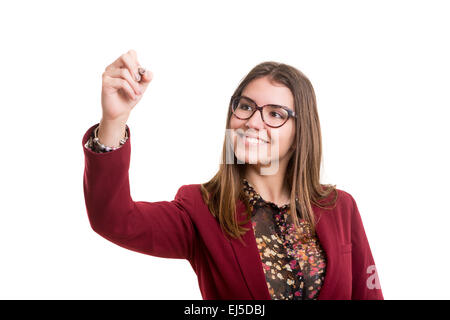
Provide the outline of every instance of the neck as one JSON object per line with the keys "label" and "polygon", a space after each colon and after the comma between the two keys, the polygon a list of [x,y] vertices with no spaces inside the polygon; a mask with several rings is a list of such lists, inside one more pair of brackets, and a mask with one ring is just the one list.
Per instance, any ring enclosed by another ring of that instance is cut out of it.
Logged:
{"label": "neck", "polygon": [[258,167],[253,166],[249,164],[246,169],[244,176],[254,188],[255,190],[264,200],[272,202],[279,206],[289,203],[290,199],[290,189],[286,182],[285,175],[286,170],[286,166],[281,167],[277,170],[276,174],[270,175],[261,175]]}

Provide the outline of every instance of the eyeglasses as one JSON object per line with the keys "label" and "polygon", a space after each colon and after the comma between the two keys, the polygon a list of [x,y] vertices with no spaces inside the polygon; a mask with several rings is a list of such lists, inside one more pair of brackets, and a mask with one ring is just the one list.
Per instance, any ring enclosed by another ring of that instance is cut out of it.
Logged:
{"label": "eyeglasses", "polygon": [[237,96],[232,99],[232,111],[234,115],[238,118],[242,120],[246,120],[252,117],[255,111],[260,110],[262,121],[270,127],[276,128],[280,127],[286,123],[290,117],[297,118],[295,112],[284,106],[277,105],[273,104],[268,104],[260,107],[251,99],[245,96]]}

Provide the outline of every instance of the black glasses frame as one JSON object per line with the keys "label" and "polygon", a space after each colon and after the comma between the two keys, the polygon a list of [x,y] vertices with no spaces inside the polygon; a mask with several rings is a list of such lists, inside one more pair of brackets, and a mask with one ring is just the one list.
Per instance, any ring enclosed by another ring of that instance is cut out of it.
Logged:
{"label": "black glasses frame", "polygon": [[[285,106],[283,106],[275,104],[267,104],[262,106],[258,106],[255,101],[248,97],[243,95],[239,95],[239,96],[232,97],[231,104],[233,114],[239,119],[244,120],[250,119],[257,110],[261,112],[260,113],[262,119],[264,123],[270,127],[274,128],[278,128],[282,126],[288,121],[290,117],[295,118],[297,118],[297,116],[294,111],[293,111]],[[281,125],[277,126],[273,126],[266,123],[264,119],[263,112],[262,112],[264,107],[266,107],[267,106],[273,106],[284,109],[288,114],[288,116],[285,121]],[[235,112],[235,104],[240,98],[244,98],[247,99],[252,102],[255,106],[256,107],[250,106],[254,109],[253,110],[249,117],[245,118],[241,118],[236,115]]]}

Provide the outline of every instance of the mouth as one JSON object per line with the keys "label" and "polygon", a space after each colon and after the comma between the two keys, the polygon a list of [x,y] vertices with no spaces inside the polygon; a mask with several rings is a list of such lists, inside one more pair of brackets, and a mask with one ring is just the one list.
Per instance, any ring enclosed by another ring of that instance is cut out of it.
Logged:
{"label": "mouth", "polygon": [[267,144],[269,143],[267,140],[261,139],[262,138],[246,135],[241,132],[237,132],[238,136],[246,141],[251,144]]}

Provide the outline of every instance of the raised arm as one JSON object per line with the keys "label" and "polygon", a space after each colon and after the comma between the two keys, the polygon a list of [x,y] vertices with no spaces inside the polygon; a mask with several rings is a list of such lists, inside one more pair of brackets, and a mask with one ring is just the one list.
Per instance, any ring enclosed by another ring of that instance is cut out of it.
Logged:
{"label": "raised arm", "polygon": [[[151,72],[141,67],[137,59],[137,52],[130,50],[105,68],[102,78],[102,91],[101,95],[102,117],[100,123],[93,126],[85,133],[82,141],[85,158],[85,166],[83,182],[86,207],[91,226],[97,233],[114,243],[128,249],[158,257],[191,259],[193,254],[195,232],[189,213],[195,206],[192,195],[188,192],[193,189],[183,186],[176,193],[174,200],[153,202],[133,201],[130,194],[128,171],[130,162],[130,131],[126,123],[131,112],[142,97],[153,77]],[[98,125],[98,129],[96,143],[92,144],[92,134]],[[158,185],[159,181],[149,181],[150,183]]]}
{"label": "raised arm", "polygon": [[[87,130],[82,141],[85,158],[85,166],[83,184],[87,213],[92,229],[106,239],[118,245],[131,250],[154,256],[168,258],[191,259],[193,254],[195,235],[195,230],[189,215],[189,211],[195,208],[194,197],[189,193],[190,189],[186,186],[181,186],[172,201],[147,202],[143,201],[133,201],[130,194],[129,179],[129,171],[131,144],[131,137],[129,128],[127,125],[128,140],[121,148],[107,153],[97,153],[85,147],[85,145],[98,123]],[[151,181],[148,183],[158,183],[158,181]]]}

